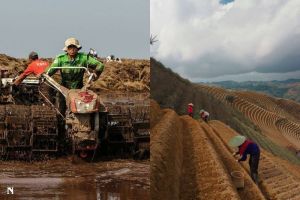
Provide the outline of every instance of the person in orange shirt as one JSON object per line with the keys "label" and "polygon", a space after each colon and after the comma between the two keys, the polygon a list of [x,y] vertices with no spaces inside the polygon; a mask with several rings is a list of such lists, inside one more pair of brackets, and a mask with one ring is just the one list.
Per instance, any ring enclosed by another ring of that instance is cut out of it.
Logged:
{"label": "person in orange shirt", "polygon": [[33,74],[38,77],[39,76],[44,72],[49,65],[50,64],[46,61],[39,59],[38,54],[35,52],[31,52],[29,55],[29,64],[25,71],[19,76],[17,78],[14,82],[13,84],[16,86],[18,86],[28,75]]}

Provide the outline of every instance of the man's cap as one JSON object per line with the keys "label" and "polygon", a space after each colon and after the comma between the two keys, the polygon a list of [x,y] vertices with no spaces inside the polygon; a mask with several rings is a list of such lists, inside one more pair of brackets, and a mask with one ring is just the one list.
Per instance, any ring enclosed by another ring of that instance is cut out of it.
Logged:
{"label": "man's cap", "polygon": [[239,136],[235,136],[230,139],[228,143],[229,145],[229,146],[233,147],[237,147],[241,145],[246,141],[246,137],[241,135],[237,135]]}
{"label": "man's cap", "polygon": [[76,46],[79,50],[80,49],[83,47],[79,44],[79,41],[75,38],[68,38],[65,42],[65,47],[62,49],[65,51],[67,51],[67,48],[72,45]]}
{"label": "man's cap", "polygon": [[38,58],[38,54],[36,52],[32,51],[29,55],[29,59],[37,59]]}
{"label": "man's cap", "polygon": [[193,103],[189,103],[188,105],[190,106],[194,106]]}

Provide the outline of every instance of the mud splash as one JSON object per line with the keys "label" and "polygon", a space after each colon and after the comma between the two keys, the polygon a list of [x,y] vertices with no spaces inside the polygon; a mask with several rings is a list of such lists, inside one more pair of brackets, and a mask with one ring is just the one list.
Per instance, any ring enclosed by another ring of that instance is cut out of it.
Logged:
{"label": "mud splash", "polygon": [[[149,161],[140,162],[119,160],[94,163],[80,163],[74,164],[66,159],[59,159],[46,162],[33,163],[11,162],[0,163],[1,170],[0,181],[0,199],[59,199],[86,200],[84,199],[118,200],[133,199],[146,200],[150,199]],[[14,194],[7,194],[7,187],[13,187]]]}

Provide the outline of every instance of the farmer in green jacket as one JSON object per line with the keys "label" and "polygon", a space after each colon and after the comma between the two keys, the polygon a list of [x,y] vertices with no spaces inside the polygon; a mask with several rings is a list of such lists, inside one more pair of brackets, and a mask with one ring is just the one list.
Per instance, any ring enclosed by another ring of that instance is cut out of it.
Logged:
{"label": "farmer in green jacket", "polygon": [[95,80],[97,80],[104,69],[104,65],[99,61],[92,57],[84,53],[78,52],[82,47],[79,42],[76,38],[68,38],[65,42],[65,46],[63,49],[66,53],[57,56],[50,67],[47,70],[50,77],[58,70],[60,70],[61,76],[61,85],[67,88],[72,89],[81,89],[83,86],[83,78],[85,70],[81,68],[75,69],[77,68],[71,68],[57,69],[53,67],[86,67],[91,68],[95,70],[95,76],[96,74]]}
{"label": "farmer in green jacket", "polygon": [[[65,42],[65,46],[63,49],[66,53],[57,56],[51,65],[46,71],[50,77],[51,76],[56,73],[55,72],[59,70],[61,74],[61,85],[69,89],[81,89],[83,86],[83,79],[85,70],[81,68],[75,68],[78,67],[86,67],[91,68],[95,70],[95,80],[97,80],[104,69],[104,65],[93,57],[83,53],[77,52],[82,48],[79,42],[76,38],[68,38]],[[58,99],[59,103],[58,108],[61,114],[64,115],[66,111],[66,103],[65,99],[62,94],[58,93]],[[68,68],[58,69],[54,67],[71,67],[73,68]]]}

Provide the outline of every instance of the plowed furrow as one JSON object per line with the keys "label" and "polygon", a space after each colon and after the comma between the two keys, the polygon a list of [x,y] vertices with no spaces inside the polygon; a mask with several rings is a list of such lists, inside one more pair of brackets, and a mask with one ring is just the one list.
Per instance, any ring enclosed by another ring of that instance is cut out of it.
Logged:
{"label": "plowed furrow", "polygon": [[[275,161],[273,160],[271,155],[269,155],[262,149],[261,153],[261,157],[259,167],[259,171],[260,187],[263,192],[268,199],[280,200],[293,198],[294,199],[300,199],[300,182],[298,179],[294,178],[292,174],[288,171],[282,167]],[[233,136],[237,134],[236,132],[220,123],[221,122],[210,122],[211,127],[216,131],[217,130],[221,139],[225,143]]]}
{"label": "plowed furrow", "polygon": [[[268,155],[262,155],[261,165],[266,167],[259,169],[259,173],[262,180],[262,184],[265,188],[265,189],[269,196],[275,199],[287,199],[291,197],[293,197],[297,195],[300,200],[300,192],[298,190],[298,194],[294,194],[294,188],[298,188],[300,187],[300,183],[298,180],[294,179],[292,175],[281,167],[275,164]],[[274,163],[272,164],[276,166],[271,168],[267,166],[265,162],[263,161],[267,161],[267,163]],[[292,192],[292,195],[288,194]]]}
{"label": "plowed furrow", "polygon": [[[210,142],[201,128],[198,123],[194,120],[192,120],[188,117],[185,116],[181,118],[183,122],[184,134],[184,148],[184,157],[183,162],[187,162],[183,164],[183,180],[181,187],[181,194],[183,194],[187,191],[191,191],[191,194],[189,196],[185,195],[180,198],[181,199],[240,199],[236,191],[231,182],[230,178],[224,168]],[[196,178],[196,189],[193,190],[187,187],[187,180],[192,180],[192,177],[187,178],[184,175],[193,176]]]}
{"label": "plowed furrow", "polygon": [[210,140],[214,146],[224,165],[228,174],[229,174],[233,171],[242,171],[245,177],[245,187],[242,189],[237,191],[241,199],[250,200],[261,199],[265,199],[265,198],[259,189],[254,183],[244,168],[242,168],[240,164],[236,162],[229,149],[224,143],[219,136],[218,133],[205,123],[201,123],[201,126],[204,130],[206,134],[210,139]]}
{"label": "plowed furrow", "polygon": [[150,187],[151,193],[151,199],[155,199],[159,200],[164,199],[179,199],[179,189],[181,173],[182,163],[182,139],[183,141],[181,130],[182,130],[181,123],[176,113],[170,110],[166,110],[160,121],[151,130],[151,138],[150,142],[151,154],[150,160],[151,162],[151,172],[150,177],[151,183]]}
{"label": "plowed furrow", "polygon": [[[199,198],[197,196],[200,192],[197,187],[196,174],[195,166],[196,164],[194,158],[194,153],[193,148],[189,148],[192,143],[192,139],[190,133],[187,132],[189,131],[186,131],[183,135],[183,155],[182,170],[181,174],[180,191],[180,198],[178,199],[195,199]],[[189,130],[186,124],[184,122],[182,131],[183,130]],[[202,167],[201,172],[202,173],[208,169]],[[209,166],[210,162],[206,162],[205,165]]]}

